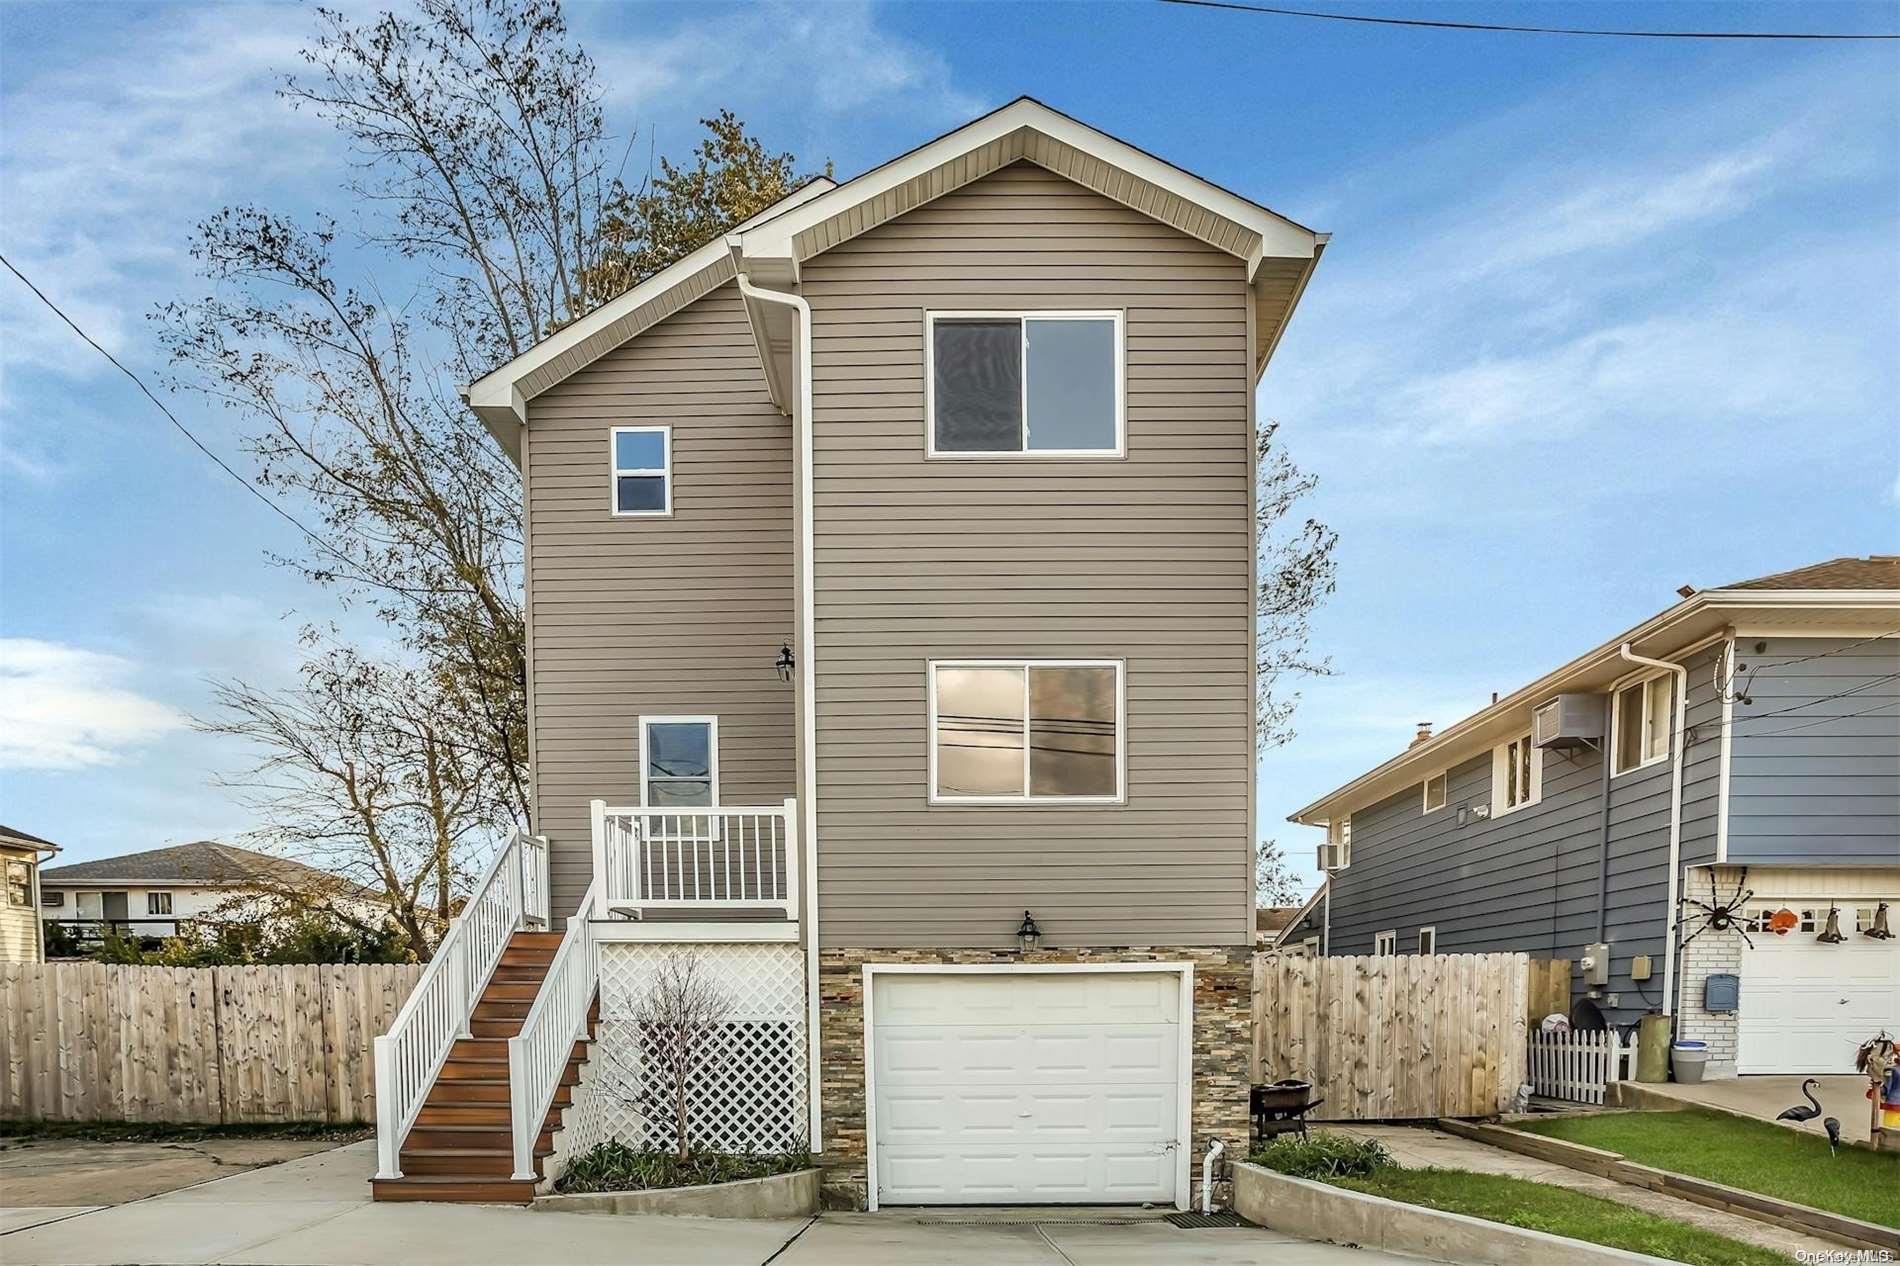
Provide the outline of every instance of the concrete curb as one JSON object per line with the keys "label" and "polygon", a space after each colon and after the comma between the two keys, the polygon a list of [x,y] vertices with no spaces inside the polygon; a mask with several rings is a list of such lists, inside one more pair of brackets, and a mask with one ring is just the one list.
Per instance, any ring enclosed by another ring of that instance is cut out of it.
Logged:
{"label": "concrete curb", "polygon": [[1683,1199],[1801,1233],[1815,1233],[1866,1248],[1900,1253],[1900,1231],[1824,1210],[1633,1162],[1613,1152],[1500,1126],[1441,1120],[1438,1125],[1446,1132],[1520,1154]]}
{"label": "concrete curb", "polygon": [[809,1216],[818,1212],[821,1169],[811,1168],[791,1173],[711,1185],[629,1191],[547,1195],[537,1196],[532,1206],[536,1211],[587,1214],[684,1216],[731,1219],[785,1219]]}
{"label": "concrete curb", "polygon": [[1558,1261],[1596,1266],[1661,1266],[1665,1259],[1392,1200],[1318,1182],[1296,1178],[1248,1163],[1234,1164],[1234,1210],[1251,1222],[1301,1237],[1478,1266],[1516,1266],[1535,1261]]}

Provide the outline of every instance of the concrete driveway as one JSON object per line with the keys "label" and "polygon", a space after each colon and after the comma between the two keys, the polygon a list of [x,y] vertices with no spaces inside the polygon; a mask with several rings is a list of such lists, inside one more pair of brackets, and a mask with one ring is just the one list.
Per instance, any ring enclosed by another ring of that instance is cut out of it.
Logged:
{"label": "concrete driveway", "polygon": [[1366,1266],[1409,1259],[1302,1241],[1256,1228],[1186,1231],[1161,1221],[1111,1213],[1112,1222],[1069,1220],[1090,1215],[1052,1210],[1023,1214],[1036,1222],[977,1212],[910,1217],[899,1214],[829,1215],[813,1220],[740,1222],[682,1218],[588,1216],[502,1207],[370,1203],[367,1181],[374,1159],[374,1142],[365,1142],[114,1207],[72,1210],[0,1209],[0,1261],[10,1266],[195,1266],[207,1262],[264,1266],[674,1266],[888,1266]]}

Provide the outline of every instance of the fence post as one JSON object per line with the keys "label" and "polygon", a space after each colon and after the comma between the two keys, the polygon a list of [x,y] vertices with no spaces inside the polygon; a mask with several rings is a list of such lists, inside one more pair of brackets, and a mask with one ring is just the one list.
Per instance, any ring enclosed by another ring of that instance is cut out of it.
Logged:
{"label": "fence post", "polygon": [[387,1035],[378,1035],[373,1042],[373,1050],[377,1113],[378,1169],[376,1177],[380,1179],[396,1179],[402,1176],[398,1163],[399,1097],[396,1091],[396,1074],[393,1043]]}
{"label": "fence post", "polygon": [[800,905],[800,867],[796,799],[788,798],[783,801],[785,853],[785,907],[788,918],[795,922],[799,917]]}
{"label": "fence post", "polygon": [[594,874],[600,882],[603,901],[610,901],[621,895],[617,890],[618,885],[611,876],[606,843],[606,801],[598,799],[590,801],[591,838]]}

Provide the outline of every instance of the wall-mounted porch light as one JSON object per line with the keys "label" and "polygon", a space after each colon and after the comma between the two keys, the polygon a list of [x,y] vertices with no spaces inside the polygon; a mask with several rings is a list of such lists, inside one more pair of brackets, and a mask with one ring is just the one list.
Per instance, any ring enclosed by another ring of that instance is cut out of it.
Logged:
{"label": "wall-mounted porch light", "polygon": [[1032,952],[1040,946],[1041,931],[1029,911],[1025,910],[1021,924],[1017,930],[1017,936],[1020,947],[1024,953]]}
{"label": "wall-mounted porch light", "polygon": [[795,658],[791,647],[788,643],[781,646],[775,665],[776,669],[781,681],[789,683],[792,679],[792,675],[795,667]]}

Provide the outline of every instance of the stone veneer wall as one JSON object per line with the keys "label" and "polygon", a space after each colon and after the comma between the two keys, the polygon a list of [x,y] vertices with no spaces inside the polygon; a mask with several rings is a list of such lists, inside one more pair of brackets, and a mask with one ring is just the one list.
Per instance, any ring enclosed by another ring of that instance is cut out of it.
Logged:
{"label": "stone veneer wall", "polygon": [[1244,1158],[1249,1142],[1249,1063],[1252,1041],[1252,949],[1238,946],[1044,949],[1030,954],[998,949],[821,950],[819,971],[823,1136],[826,1204],[831,1207],[863,1208],[867,1201],[862,966],[867,963],[927,964],[1192,962],[1193,966],[1193,1061],[1190,1084],[1193,1149],[1190,1170],[1195,1202],[1199,1201],[1201,1157],[1210,1136],[1220,1138],[1227,1147],[1215,1181],[1217,1203],[1224,1203],[1230,1186],[1225,1162]]}

